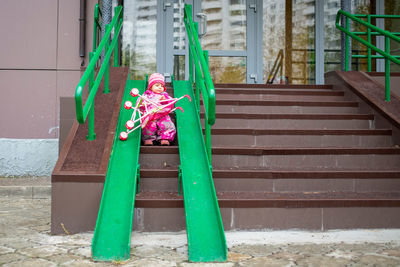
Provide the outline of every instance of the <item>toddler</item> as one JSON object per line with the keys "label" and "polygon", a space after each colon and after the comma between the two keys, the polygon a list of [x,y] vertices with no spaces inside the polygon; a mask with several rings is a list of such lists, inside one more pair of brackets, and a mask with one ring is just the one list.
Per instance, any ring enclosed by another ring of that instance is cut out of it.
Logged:
{"label": "toddler", "polygon": [[[160,141],[160,145],[169,145],[174,139],[176,133],[176,129],[174,124],[168,114],[173,109],[173,105],[169,106],[156,112],[152,115],[144,125],[142,129],[142,136],[144,141],[144,145],[152,145],[155,140]],[[166,91],[165,84],[164,75],[157,73],[153,73],[150,77],[148,83],[148,88],[143,95],[151,101],[155,103],[159,103],[163,106],[169,102],[164,100],[172,99]],[[155,105],[150,104],[146,106],[149,109],[156,107]],[[144,111],[145,107],[143,105],[140,107],[141,111]]]}

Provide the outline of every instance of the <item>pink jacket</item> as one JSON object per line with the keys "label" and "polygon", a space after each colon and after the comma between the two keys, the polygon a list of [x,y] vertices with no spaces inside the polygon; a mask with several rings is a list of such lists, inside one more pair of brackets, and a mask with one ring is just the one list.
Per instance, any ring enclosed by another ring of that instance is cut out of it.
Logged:
{"label": "pink jacket", "polygon": [[[149,89],[142,95],[148,98],[150,100],[161,105],[165,105],[169,103],[168,101],[159,102],[162,100],[164,100],[173,99],[165,91],[159,94],[154,93],[154,92]],[[167,115],[174,107],[174,105],[170,105],[160,110],[154,110],[154,113],[150,115],[148,121],[155,120],[156,120]],[[154,108],[156,108],[156,106],[152,104],[147,104],[147,110],[150,111]],[[143,103],[142,104],[139,109],[143,112],[145,111],[145,107]]]}

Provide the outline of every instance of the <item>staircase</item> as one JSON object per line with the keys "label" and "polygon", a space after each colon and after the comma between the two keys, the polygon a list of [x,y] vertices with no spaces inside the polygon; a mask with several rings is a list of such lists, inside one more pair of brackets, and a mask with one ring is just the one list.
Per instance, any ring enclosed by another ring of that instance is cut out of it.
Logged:
{"label": "staircase", "polygon": [[[216,122],[212,129],[213,175],[225,230],[244,229],[312,229],[379,228],[399,226],[400,182],[400,148],[393,144],[391,127],[376,127],[374,113],[361,112],[358,101],[345,100],[345,91],[334,89],[332,85],[316,86],[242,85],[222,84],[216,86]],[[177,146],[165,147],[141,147],[141,174],[140,193],[137,197],[134,229],[151,231],[176,230],[185,229],[182,197],[178,195],[178,171],[179,159]]]}

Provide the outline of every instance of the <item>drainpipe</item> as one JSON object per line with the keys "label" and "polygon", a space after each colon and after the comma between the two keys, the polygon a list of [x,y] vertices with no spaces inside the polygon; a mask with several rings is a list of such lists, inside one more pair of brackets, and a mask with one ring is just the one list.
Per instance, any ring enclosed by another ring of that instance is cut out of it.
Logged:
{"label": "drainpipe", "polygon": [[[341,70],[344,71],[345,69],[345,36],[346,36],[344,32],[341,32]],[[341,9],[347,12],[351,13],[351,1],[343,0],[341,0]],[[350,37],[349,50],[349,70],[351,70],[352,64],[351,65],[352,59],[351,61],[352,50],[351,39]],[[341,26],[345,27],[345,20],[343,15],[341,18]]]}
{"label": "drainpipe", "polygon": [[80,29],[79,46],[79,55],[81,58],[81,66],[83,67],[85,64],[84,60],[86,52],[86,5],[86,0],[80,0],[80,10],[79,25]]}
{"label": "drainpipe", "polygon": [[[111,23],[112,13],[112,0],[101,0],[102,16],[102,38],[104,37],[105,33],[105,25]],[[102,60],[100,61],[103,61],[105,54],[105,52],[103,48],[102,55]]]}

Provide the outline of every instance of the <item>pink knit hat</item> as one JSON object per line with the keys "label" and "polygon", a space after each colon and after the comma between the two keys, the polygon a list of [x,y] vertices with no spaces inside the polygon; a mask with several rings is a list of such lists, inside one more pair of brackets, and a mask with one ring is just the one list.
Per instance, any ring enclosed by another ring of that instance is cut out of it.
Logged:
{"label": "pink knit hat", "polygon": [[164,76],[162,74],[156,73],[152,73],[150,77],[148,83],[148,89],[152,89],[151,88],[154,84],[159,83],[163,85],[164,89],[165,92],[165,83]]}

